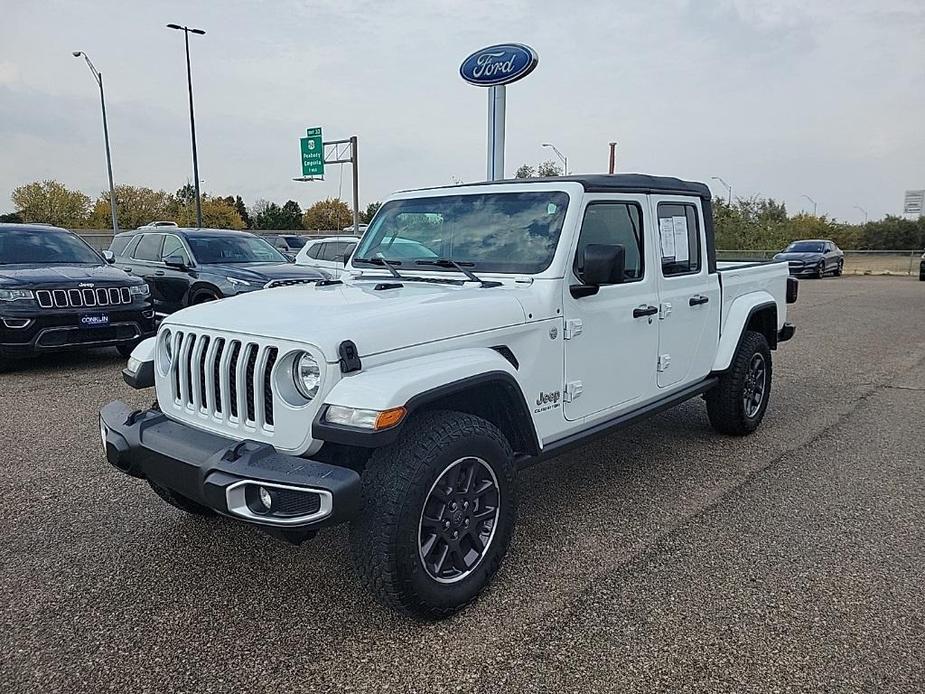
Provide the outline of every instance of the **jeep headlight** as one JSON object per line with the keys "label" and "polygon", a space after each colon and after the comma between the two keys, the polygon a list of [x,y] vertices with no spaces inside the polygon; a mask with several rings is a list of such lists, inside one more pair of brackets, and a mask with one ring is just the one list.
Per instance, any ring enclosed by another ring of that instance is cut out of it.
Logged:
{"label": "jeep headlight", "polygon": [[293,373],[294,383],[299,393],[309,401],[315,398],[319,389],[321,378],[321,370],[319,364],[311,354],[304,352],[293,363]]}
{"label": "jeep headlight", "polygon": [[33,294],[31,290],[15,289],[0,289],[0,300],[6,301],[29,300],[33,298]]}
{"label": "jeep headlight", "polygon": [[142,297],[142,298],[150,296],[150,289],[146,282],[138,285],[133,285],[129,287],[130,295],[135,296]]}

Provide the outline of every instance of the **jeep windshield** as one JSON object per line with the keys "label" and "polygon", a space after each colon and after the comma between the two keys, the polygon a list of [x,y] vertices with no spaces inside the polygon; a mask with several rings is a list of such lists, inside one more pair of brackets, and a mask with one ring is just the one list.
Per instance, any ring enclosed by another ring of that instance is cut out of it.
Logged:
{"label": "jeep windshield", "polygon": [[285,257],[264,240],[244,233],[239,236],[223,235],[209,235],[203,234],[186,236],[196,261],[201,264],[252,263],[269,263],[280,264],[288,262]]}
{"label": "jeep windshield", "polygon": [[0,234],[0,265],[29,264],[62,264],[99,265],[103,264],[102,258],[82,240],[69,232],[52,229],[1,229]]}
{"label": "jeep windshield", "polygon": [[[353,257],[355,264],[362,264],[369,259],[381,258],[396,266],[420,269],[455,272],[452,262],[483,272],[530,274],[542,272],[552,261],[561,231],[568,203],[568,194],[559,191],[452,195],[389,201],[377,214]],[[435,265],[430,263],[417,265],[417,261],[438,260],[445,261]]]}

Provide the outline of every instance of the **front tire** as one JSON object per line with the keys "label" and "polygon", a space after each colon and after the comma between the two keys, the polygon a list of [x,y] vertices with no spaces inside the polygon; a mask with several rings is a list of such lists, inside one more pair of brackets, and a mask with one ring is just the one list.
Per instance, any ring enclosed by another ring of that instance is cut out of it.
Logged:
{"label": "front tire", "polygon": [[707,393],[706,400],[709,420],[714,429],[721,433],[740,436],[753,432],[760,424],[767,408],[771,389],[772,366],[771,353],[767,340],[763,334],[752,331],[746,331],[728,369],[720,378],[719,384]]}
{"label": "front tire", "polygon": [[449,411],[425,412],[410,419],[396,444],[374,451],[363,474],[363,510],[350,527],[350,543],[353,560],[362,582],[381,604],[406,614],[430,618],[447,617],[472,602],[494,577],[505,555],[512,535],[516,514],[516,482],[512,451],[506,438],[495,425],[477,416]]}
{"label": "front tire", "polygon": [[814,276],[817,279],[823,279],[825,274],[825,266],[824,262],[820,262],[815,271]]}

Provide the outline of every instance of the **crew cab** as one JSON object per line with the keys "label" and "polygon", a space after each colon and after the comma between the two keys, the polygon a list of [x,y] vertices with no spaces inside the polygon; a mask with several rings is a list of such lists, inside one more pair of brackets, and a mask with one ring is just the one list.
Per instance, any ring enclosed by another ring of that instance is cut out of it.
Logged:
{"label": "crew cab", "polygon": [[156,313],[161,317],[188,306],[246,293],[281,284],[313,283],[328,276],[318,269],[296,267],[266,241],[248,232],[208,229],[187,229],[155,222],[150,225],[114,236],[109,250],[117,266],[126,272],[141,278],[150,286]]}
{"label": "crew cab", "polygon": [[116,347],[126,357],[142,338],[154,335],[155,327],[148,287],[141,281],[113,267],[77,235],[65,229],[45,225],[23,224],[0,224],[0,369],[11,365],[14,360],[38,353],[97,347]]}
{"label": "crew cab", "polygon": [[177,312],[133,352],[124,376],[134,387],[155,387],[158,406],[140,412],[116,400],[101,409],[100,428],[107,459],[116,469],[147,482],[164,501],[191,514],[223,514],[299,543],[324,526],[349,521],[352,558],[363,583],[381,602],[405,613],[442,618],[472,601],[497,572],[514,530],[518,473],[524,467],[694,397],[704,396],[710,423],[724,435],[746,435],[758,428],[770,401],[773,351],[795,334],[786,313],[798,290],[785,262],[722,265],[715,260],[711,195],[705,184],[628,173],[505,181],[401,192],[382,205],[349,261],[347,276],[322,283],[277,288]]}

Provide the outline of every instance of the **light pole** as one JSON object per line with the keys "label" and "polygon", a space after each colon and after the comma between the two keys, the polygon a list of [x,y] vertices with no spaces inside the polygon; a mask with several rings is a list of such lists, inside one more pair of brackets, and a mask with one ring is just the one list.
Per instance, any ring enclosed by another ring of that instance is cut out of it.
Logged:
{"label": "light pole", "polygon": [[728,191],[728,205],[731,206],[732,188],[725,180],[720,177],[716,176],[712,176],[711,179],[719,181]]}
{"label": "light pole", "polygon": [[867,210],[859,206],[855,205],[854,209],[860,210],[864,215],[865,219],[865,224],[869,221],[869,216]]}
{"label": "light pole", "polygon": [[176,24],[168,24],[167,28],[183,31],[185,40],[190,115],[194,179],[195,183],[197,227],[202,228],[202,218],[200,188],[200,180],[198,170],[198,163],[192,89],[189,44],[189,33],[200,35],[204,35],[205,31],[200,29],[183,26]]}
{"label": "light pole", "polygon": [[609,174],[615,174],[616,156],[616,148],[618,143],[615,141],[609,143],[610,152],[609,157]]}
{"label": "light pole", "polygon": [[76,58],[83,57],[99,87],[100,93],[107,165],[108,173],[113,231],[114,235],[119,232],[117,217],[117,206],[113,178],[110,147],[102,75],[94,66],[87,55],[82,51],[75,51],[71,54]]}
{"label": "light pole", "polygon": [[800,196],[810,201],[813,205],[813,216],[817,216],[817,204],[815,200],[809,196],[805,194],[804,194]]}
{"label": "light pole", "polygon": [[550,143],[542,143],[541,147],[551,148],[563,163],[564,169],[564,175],[568,175],[568,161],[567,157],[560,152],[555,146]]}

